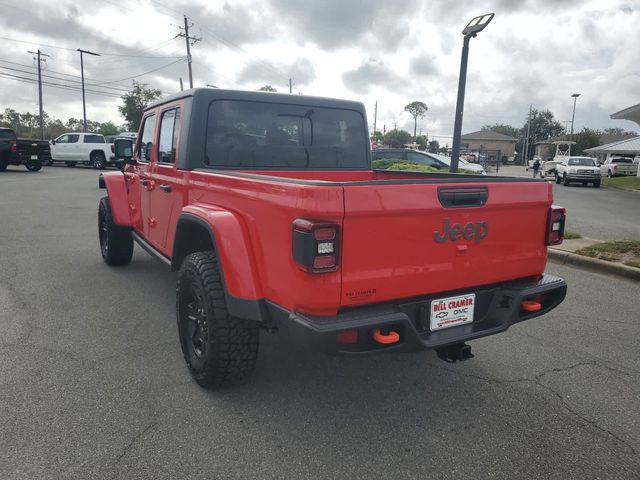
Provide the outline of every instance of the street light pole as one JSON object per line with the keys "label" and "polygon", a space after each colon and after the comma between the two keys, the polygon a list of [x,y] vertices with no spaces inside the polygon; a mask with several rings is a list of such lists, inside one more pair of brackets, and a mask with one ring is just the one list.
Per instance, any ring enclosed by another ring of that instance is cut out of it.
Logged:
{"label": "street light pole", "polygon": [[[573,141],[574,125],[575,113],[577,98],[582,94],[578,93],[575,93],[570,96],[574,98],[574,101],[573,110],[571,124],[570,141]],[[571,155],[571,144],[569,144],[569,155]]]}
{"label": "street light pole", "polygon": [[82,92],[83,114],[83,132],[87,132],[86,104],[85,99],[85,87],[84,79],[83,56],[84,53],[89,54],[95,56],[100,56],[100,54],[85,50],[81,49],[77,49],[78,52],[80,52],[81,68]]}
{"label": "street light pole", "polygon": [[454,173],[458,172],[459,157],[465,92],[468,57],[469,45],[470,39],[476,37],[479,32],[483,30],[494,17],[494,13],[490,13],[473,18],[467,25],[462,32],[464,36],[461,60],[457,101],[456,106],[454,128],[450,166],[450,171]]}

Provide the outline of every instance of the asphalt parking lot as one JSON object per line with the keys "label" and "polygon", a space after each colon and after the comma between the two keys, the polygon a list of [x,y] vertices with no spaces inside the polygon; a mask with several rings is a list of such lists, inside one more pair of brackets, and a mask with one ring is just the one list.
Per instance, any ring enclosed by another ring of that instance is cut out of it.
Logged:
{"label": "asphalt parking lot", "polygon": [[257,372],[242,385],[214,392],[203,391],[189,378],[178,343],[174,309],[175,275],[137,247],[131,266],[111,269],[102,263],[97,240],[97,201],[105,192],[97,189],[97,171],[53,166],[35,174],[11,167],[0,178],[0,479],[295,479],[418,478],[461,479],[500,478],[553,479],[640,478],[640,285],[550,264],[548,271],[566,278],[570,288],[566,301],[550,315],[523,323],[500,335],[472,342],[476,359],[452,365],[441,362],[432,352],[349,359],[313,354],[292,343],[286,335],[263,334]]}

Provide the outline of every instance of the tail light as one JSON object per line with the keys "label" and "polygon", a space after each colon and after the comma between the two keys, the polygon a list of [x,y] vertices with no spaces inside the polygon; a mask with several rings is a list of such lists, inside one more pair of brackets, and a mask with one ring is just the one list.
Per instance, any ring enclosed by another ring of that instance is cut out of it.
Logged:
{"label": "tail light", "polygon": [[16,153],[17,151],[17,141],[15,140],[10,140],[10,149],[11,153]]}
{"label": "tail light", "polygon": [[562,243],[564,235],[566,214],[565,208],[553,205],[552,205],[548,213],[548,221],[546,233],[546,245],[557,245]]}
{"label": "tail light", "polygon": [[302,219],[296,219],[293,223],[293,239],[292,244],[293,258],[303,271],[314,273],[320,273],[336,271],[338,267],[339,251],[339,225],[325,222],[319,222]]}

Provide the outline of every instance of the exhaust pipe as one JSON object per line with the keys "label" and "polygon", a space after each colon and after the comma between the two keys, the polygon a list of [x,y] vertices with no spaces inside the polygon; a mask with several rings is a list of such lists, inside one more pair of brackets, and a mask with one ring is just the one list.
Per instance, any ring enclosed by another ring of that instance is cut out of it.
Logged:
{"label": "exhaust pipe", "polygon": [[442,360],[448,363],[454,363],[457,361],[464,361],[473,358],[474,356],[471,352],[471,346],[461,343],[459,344],[456,344],[436,350],[437,356]]}

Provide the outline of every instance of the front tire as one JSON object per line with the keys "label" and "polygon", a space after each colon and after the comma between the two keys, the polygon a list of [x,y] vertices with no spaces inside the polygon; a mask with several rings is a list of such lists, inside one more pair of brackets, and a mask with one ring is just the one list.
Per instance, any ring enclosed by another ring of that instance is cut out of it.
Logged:
{"label": "front tire", "polygon": [[178,279],[176,304],[178,328],[181,346],[187,366],[194,380],[203,388],[211,389],[235,383],[250,375],[255,368],[259,344],[259,326],[257,322],[231,317],[227,311],[224,288],[215,251],[205,251],[190,254],[183,260]]}
{"label": "front tire", "polygon": [[563,177],[563,185],[565,186],[569,186],[570,183],[568,178],[566,174],[564,174]]}
{"label": "front tire", "polygon": [[601,184],[601,181],[599,180],[593,183],[594,188],[600,188]]}
{"label": "front tire", "polygon": [[65,163],[67,167],[75,167],[77,162],[70,161],[66,161]]}
{"label": "front tire", "polygon": [[119,266],[129,264],[133,254],[133,241],[129,228],[119,226],[114,223],[108,196],[100,199],[98,215],[99,240],[102,257],[106,264],[113,266]]}
{"label": "front tire", "polygon": [[561,182],[561,178],[557,172],[555,172],[555,182],[556,184],[560,184]]}

